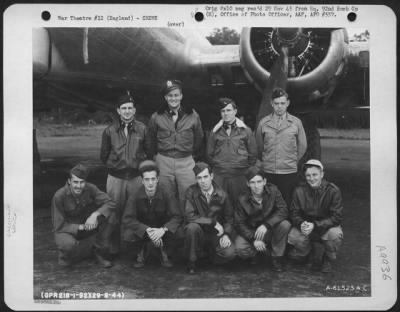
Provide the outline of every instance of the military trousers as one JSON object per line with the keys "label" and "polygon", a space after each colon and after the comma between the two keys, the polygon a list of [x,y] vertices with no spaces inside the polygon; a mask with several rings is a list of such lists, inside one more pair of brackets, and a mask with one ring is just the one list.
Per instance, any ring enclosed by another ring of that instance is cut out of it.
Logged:
{"label": "military trousers", "polygon": [[214,180],[219,186],[223,188],[228,195],[230,200],[232,204],[237,201],[237,196],[247,188],[247,181],[244,175],[247,169],[241,170],[234,170],[235,174],[231,174],[225,169],[223,173],[215,167],[213,171]]}
{"label": "military trousers", "polygon": [[108,175],[106,189],[107,193],[116,204],[115,213],[111,216],[110,221],[112,224],[112,234],[110,238],[110,251],[113,255],[119,253],[120,248],[121,234],[121,220],[125,207],[125,205],[129,196],[137,192],[142,184],[142,178],[139,176],[128,180],[117,178],[111,175]]}
{"label": "military trousers", "polygon": [[106,221],[100,224],[99,224],[97,229],[89,231],[78,231],[77,236],[70,233],[55,233],[55,241],[58,251],[59,258],[68,263],[77,262],[92,255],[94,246],[103,255],[109,253],[109,248],[110,238],[112,231],[112,225]]}
{"label": "military trousers", "polygon": [[[267,248],[271,248],[271,256],[276,257],[282,256],[284,255],[287,243],[287,239],[291,226],[290,221],[284,220],[267,231],[266,235],[265,235],[263,240],[267,246]],[[238,235],[235,241],[236,252],[237,256],[243,259],[251,258],[255,257],[258,252],[254,247],[253,243]]]}
{"label": "military trousers", "polygon": [[221,247],[219,242],[221,238],[216,235],[216,231],[204,230],[199,224],[195,223],[190,223],[185,226],[184,252],[187,259],[191,262],[196,262],[200,256],[205,256],[210,257],[214,262],[219,263],[227,262],[231,260],[236,257],[235,250],[234,242],[231,238],[231,246],[224,248]]}
{"label": "military trousers", "polygon": [[193,169],[195,164],[194,160],[192,156],[181,158],[174,158],[158,154],[157,153],[155,160],[158,167],[160,171],[159,180],[160,185],[162,185],[168,194],[174,194],[177,199],[178,197],[181,212],[184,216],[184,201],[186,189],[192,184],[196,183],[195,175]]}
{"label": "military trousers", "polygon": [[[325,254],[332,260],[336,259],[337,253],[341,246],[343,239],[343,232],[341,226],[335,226],[337,227],[332,227],[320,236],[320,240],[321,240],[325,250]],[[312,248],[312,243],[313,239],[309,236],[304,235],[297,227],[293,227],[289,233],[288,238],[288,243],[294,246],[294,250],[290,251],[290,256],[300,257],[307,256],[310,252]]]}

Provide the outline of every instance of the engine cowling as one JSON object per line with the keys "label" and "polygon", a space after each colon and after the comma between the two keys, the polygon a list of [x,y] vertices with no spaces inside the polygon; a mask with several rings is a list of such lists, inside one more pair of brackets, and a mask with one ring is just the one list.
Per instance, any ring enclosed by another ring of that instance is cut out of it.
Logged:
{"label": "engine cowling", "polygon": [[348,37],[345,29],[299,28],[243,28],[240,43],[240,60],[245,73],[260,91],[266,90],[271,78],[271,68],[280,56],[282,46],[287,47],[287,76],[287,88],[290,93],[321,96],[329,90],[343,71],[348,53]]}

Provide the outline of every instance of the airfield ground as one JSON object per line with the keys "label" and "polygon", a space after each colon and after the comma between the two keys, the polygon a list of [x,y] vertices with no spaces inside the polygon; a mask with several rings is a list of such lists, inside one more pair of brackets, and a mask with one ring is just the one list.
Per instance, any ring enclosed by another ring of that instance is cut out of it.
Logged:
{"label": "airfield ground", "polygon": [[[99,150],[101,133],[104,126],[95,125],[91,127],[71,128],[69,132],[60,128],[59,133],[49,131],[44,128],[38,130],[37,140],[41,157],[41,175],[37,182],[41,195],[36,197],[34,212],[34,297],[39,299],[42,291],[87,292],[122,292],[125,299],[142,298],[259,298],[282,297],[337,297],[358,296],[363,297],[371,295],[370,239],[370,145],[368,130],[322,130],[322,160],[326,168],[326,177],[337,184],[342,189],[344,204],[344,243],[338,259],[338,270],[331,274],[311,273],[302,266],[288,263],[285,272],[279,274],[271,271],[268,264],[250,267],[246,263],[238,261],[227,267],[204,266],[195,276],[186,275],[184,263],[179,263],[170,270],[162,269],[156,261],[140,270],[133,269],[131,261],[124,258],[117,259],[111,269],[100,269],[93,260],[84,261],[70,269],[60,269],[57,265],[57,254],[51,230],[50,200],[55,191],[64,185],[68,170],[75,162],[84,162],[94,169],[89,180],[105,190],[106,172],[99,160]],[[341,290],[343,286],[349,290]]]}

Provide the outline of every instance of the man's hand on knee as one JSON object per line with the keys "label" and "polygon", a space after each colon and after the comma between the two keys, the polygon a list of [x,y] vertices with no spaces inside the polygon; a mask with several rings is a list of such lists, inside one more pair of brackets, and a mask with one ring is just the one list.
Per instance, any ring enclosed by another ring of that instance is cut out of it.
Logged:
{"label": "man's hand on knee", "polygon": [[89,231],[92,230],[96,229],[98,225],[97,219],[100,214],[100,213],[96,211],[92,213],[86,221],[85,224],[85,230]]}
{"label": "man's hand on knee", "polygon": [[255,248],[258,252],[266,252],[266,246],[264,242],[260,240],[255,240],[253,243],[253,244]]}
{"label": "man's hand on knee", "polygon": [[221,237],[219,242],[221,247],[223,248],[227,248],[231,246],[231,241],[228,235],[227,236],[226,234]]}

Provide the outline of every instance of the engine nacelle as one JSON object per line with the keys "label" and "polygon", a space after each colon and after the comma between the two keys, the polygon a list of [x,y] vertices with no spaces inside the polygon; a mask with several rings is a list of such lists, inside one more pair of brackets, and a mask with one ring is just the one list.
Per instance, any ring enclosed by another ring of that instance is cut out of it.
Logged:
{"label": "engine nacelle", "polygon": [[49,33],[46,29],[42,28],[34,28],[32,33],[33,37],[33,49],[32,53],[33,63],[33,74],[39,77],[51,71],[61,71],[66,69],[64,61],[57,49],[52,42]]}
{"label": "engine nacelle", "polygon": [[271,69],[273,65],[280,56],[282,47],[286,47],[288,64],[287,65],[287,88],[290,93],[309,98],[322,96],[336,84],[336,80],[343,72],[348,53],[348,37],[345,29],[297,28],[243,28],[240,43],[240,58],[241,64],[247,76],[261,92],[268,86],[271,78]]}

